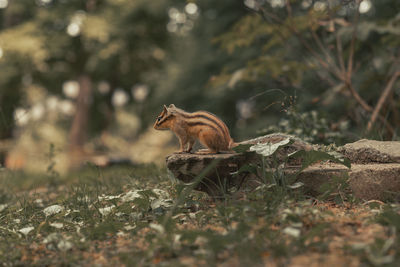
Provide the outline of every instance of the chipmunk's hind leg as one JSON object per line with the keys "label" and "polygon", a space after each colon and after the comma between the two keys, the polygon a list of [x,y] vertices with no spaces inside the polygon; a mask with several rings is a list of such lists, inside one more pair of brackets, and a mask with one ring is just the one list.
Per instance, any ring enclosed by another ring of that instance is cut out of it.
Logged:
{"label": "chipmunk's hind leg", "polygon": [[197,154],[214,154],[218,153],[220,149],[219,150],[221,139],[218,135],[216,135],[214,131],[204,131],[199,134],[199,139],[200,143],[204,145],[208,149],[202,149],[198,151],[197,150]]}

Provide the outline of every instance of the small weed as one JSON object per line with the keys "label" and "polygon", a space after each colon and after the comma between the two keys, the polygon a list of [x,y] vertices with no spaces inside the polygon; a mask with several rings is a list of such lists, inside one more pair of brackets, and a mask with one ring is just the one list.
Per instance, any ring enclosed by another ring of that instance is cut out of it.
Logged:
{"label": "small weed", "polygon": [[[287,138],[277,143],[267,143],[252,145],[244,145],[238,146],[235,150],[239,151],[243,150],[243,147],[260,155],[260,165],[251,165],[251,164],[243,166],[237,173],[249,172],[254,174],[259,177],[261,184],[256,191],[267,194],[273,192],[275,196],[279,196],[284,199],[287,195],[291,194],[293,197],[298,190],[297,189],[302,188],[304,184],[301,182],[296,182],[298,175],[308,167],[317,162],[328,160],[338,164],[342,164],[349,168],[351,167],[350,161],[339,154],[335,152],[329,152],[314,150],[307,151],[301,150],[295,152],[278,159],[278,152],[288,146],[294,143],[293,138]],[[285,171],[290,159],[301,159],[301,165],[292,175]]]}
{"label": "small weed", "polygon": [[56,154],[55,151],[55,146],[52,142],[49,146],[49,151],[46,156],[48,159],[48,164],[46,173],[47,173],[49,180],[49,184],[53,186],[57,185],[55,184],[57,180],[57,179],[60,175],[56,169],[55,170],[56,164],[55,158]]}

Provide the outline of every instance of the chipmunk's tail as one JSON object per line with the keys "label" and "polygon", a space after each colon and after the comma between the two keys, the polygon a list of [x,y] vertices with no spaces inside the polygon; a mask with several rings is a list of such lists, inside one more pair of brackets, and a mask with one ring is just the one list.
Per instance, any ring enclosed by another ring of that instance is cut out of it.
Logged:
{"label": "chipmunk's tail", "polygon": [[231,149],[239,145],[239,143],[234,142],[232,138],[229,143],[229,149]]}

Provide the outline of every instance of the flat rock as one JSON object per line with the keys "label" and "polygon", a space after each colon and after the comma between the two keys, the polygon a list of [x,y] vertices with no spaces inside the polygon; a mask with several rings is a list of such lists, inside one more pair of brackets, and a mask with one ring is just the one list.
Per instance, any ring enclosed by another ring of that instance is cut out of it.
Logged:
{"label": "flat rock", "polygon": [[356,163],[400,163],[400,141],[380,141],[363,139],[352,143],[347,144],[340,148],[339,147],[339,152],[343,154],[345,157],[349,158],[351,162]]}
{"label": "flat rock", "polygon": [[358,198],[364,200],[380,200],[385,201],[390,200],[394,200],[398,201],[400,196],[400,164],[395,163],[383,164],[352,164],[351,169],[346,168],[342,165],[330,163],[324,163],[322,164],[317,164],[309,167],[299,174],[298,180],[303,182],[305,184],[306,192],[312,195],[317,195],[323,193],[321,187],[323,184],[332,182],[332,177],[343,177],[348,178],[348,182],[351,192]]}
{"label": "flat rock", "polygon": [[351,169],[349,183],[351,189],[354,195],[360,199],[369,200],[375,199],[384,201],[391,200],[400,201],[400,164],[391,163],[389,164],[354,164]]}

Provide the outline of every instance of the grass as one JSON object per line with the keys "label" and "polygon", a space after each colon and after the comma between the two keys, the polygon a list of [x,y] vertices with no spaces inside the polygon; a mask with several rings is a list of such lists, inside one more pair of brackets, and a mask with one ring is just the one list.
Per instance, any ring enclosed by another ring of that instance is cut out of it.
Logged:
{"label": "grass", "polygon": [[[235,194],[223,200],[214,202],[204,194],[196,192],[168,178],[167,171],[152,165],[113,167],[105,169],[89,166],[83,170],[63,177],[53,172],[43,175],[33,175],[5,170],[0,171],[0,263],[4,266],[76,266],[110,265],[143,266],[240,266],[247,265],[286,266],[290,265],[351,266],[397,266],[400,262],[400,207],[395,204],[345,202],[337,203],[327,200],[309,198],[301,194],[282,194],[264,187],[248,194]],[[325,195],[322,199],[331,199]]]}

